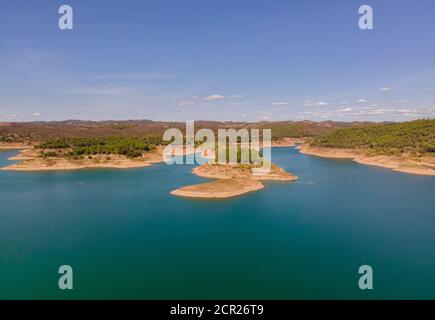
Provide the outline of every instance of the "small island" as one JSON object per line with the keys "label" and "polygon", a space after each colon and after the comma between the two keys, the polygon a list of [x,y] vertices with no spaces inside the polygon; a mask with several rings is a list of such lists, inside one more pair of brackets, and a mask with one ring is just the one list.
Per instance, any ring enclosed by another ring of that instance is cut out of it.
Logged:
{"label": "small island", "polygon": [[201,198],[216,199],[233,197],[259,190],[265,187],[260,181],[273,181],[290,182],[298,179],[296,176],[287,172],[275,164],[272,164],[270,172],[262,175],[254,175],[252,172],[253,165],[227,164],[223,165],[219,164],[205,164],[194,169],[192,172],[197,175],[204,178],[214,179],[214,181],[200,184],[182,187],[171,192],[171,194],[178,196],[192,198]]}
{"label": "small island", "polygon": [[228,179],[222,179],[206,183],[195,185],[187,186],[171,191],[172,195],[189,198],[221,199],[239,196],[251,192],[259,190],[264,188],[264,186],[261,182],[251,179],[232,178]]}
{"label": "small island", "polygon": [[[1,169],[12,171],[51,171],[74,170],[92,168],[115,168],[119,169],[147,167],[155,163],[163,161],[163,152],[165,145],[161,139],[156,137],[139,138],[135,137],[73,137],[53,139],[31,145],[19,144],[9,145],[10,149],[21,146],[20,154],[9,159],[19,161]],[[293,181],[298,178],[275,165],[271,165],[271,171],[262,175],[254,175],[251,170],[256,166],[252,164],[205,164],[194,169],[193,173],[205,178],[215,179],[214,181],[192,186],[188,186],[172,191],[171,194],[184,197],[197,198],[225,198],[237,196],[264,188],[264,185],[259,181]],[[271,146],[289,147],[295,145],[299,140],[287,138],[274,141]]]}

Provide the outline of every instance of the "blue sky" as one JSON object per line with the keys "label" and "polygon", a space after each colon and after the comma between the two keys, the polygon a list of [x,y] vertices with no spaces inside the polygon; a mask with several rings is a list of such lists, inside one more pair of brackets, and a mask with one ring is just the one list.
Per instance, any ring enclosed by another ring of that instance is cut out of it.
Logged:
{"label": "blue sky", "polygon": [[[130,0],[124,1],[104,0],[45,1],[0,0],[0,121],[31,121],[77,119],[229,120],[242,121],[281,120],[341,120],[400,121],[435,116],[435,0],[359,0],[258,1],[254,0]],[[74,8],[74,31],[63,31],[58,28],[58,7],[68,3]],[[374,30],[361,31],[358,27],[358,7],[364,4],[372,5],[374,12]]]}

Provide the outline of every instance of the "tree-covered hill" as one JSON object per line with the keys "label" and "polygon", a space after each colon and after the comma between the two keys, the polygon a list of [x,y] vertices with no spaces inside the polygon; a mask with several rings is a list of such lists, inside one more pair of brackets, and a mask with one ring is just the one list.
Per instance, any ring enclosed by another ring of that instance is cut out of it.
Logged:
{"label": "tree-covered hill", "polygon": [[[45,142],[55,139],[77,137],[85,138],[100,137],[162,137],[166,129],[171,128],[177,128],[185,132],[186,123],[180,122],[165,122],[145,120],[115,121],[87,121],[69,120],[71,121],[47,122],[7,123],[0,123],[0,142]],[[293,121],[271,122],[227,122],[205,121],[195,121],[195,130],[206,128],[210,129],[217,133],[218,128],[227,129],[232,128],[238,130],[243,128],[250,129],[254,128],[263,129],[271,129],[274,140],[286,137],[310,137],[329,133],[336,129],[350,127],[360,124],[328,121],[323,122],[303,121],[297,122]]]}
{"label": "tree-covered hill", "polygon": [[273,140],[278,140],[284,138],[293,138],[312,137],[321,136],[332,132],[337,129],[344,128],[349,128],[362,125],[365,123],[359,122],[341,122],[327,121],[319,122],[309,121],[298,121],[266,122],[255,123],[250,126],[261,129],[272,129],[272,136]]}
{"label": "tree-covered hill", "polygon": [[[341,122],[326,121],[320,122],[307,121],[255,122],[229,122],[195,121],[195,131],[205,127],[211,129],[216,133],[218,128],[227,129],[272,129],[272,139],[309,137],[313,138],[311,144],[315,146],[339,148],[363,148],[376,153],[433,153],[435,146],[435,119],[430,120],[418,120],[410,122],[395,123]],[[162,122],[146,120],[116,121],[103,121],[99,122],[70,120],[58,122],[4,123],[0,123],[0,143],[26,142],[35,143],[40,143],[43,149],[58,148],[56,144],[64,145],[76,154],[110,153],[123,154],[127,152],[132,156],[148,148],[148,145],[155,145],[157,140],[161,140],[166,129],[171,128],[179,128],[184,134],[186,124],[181,122]]]}
{"label": "tree-covered hill", "polygon": [[375,153],[389,154],[408,153],[418,154],[435,153],[435,119],[429,120],[418,120],[409,122],[395,123],[372,124],[353,128],[339,129],[329,134],[315,138],[310,144],[313,146],[335,148],[360,148]]}
{"label": "tree-covered hill", "polygon": [[[145,152],[154,150],[157,145],[163,144],[163,141],[159,138],[138,138],[116,137],[92,137],[88,138],[63,138],[51,140],[40,144],[37,147],[41,149],[44,156],[57,156],[60,150],[62,152],[66,151],[68,156],[77,156],[88,155],[105,154],[109,155],[111,154],[124,155],[132,158],[141,156]],[[52,151],[45,153],[45,149],[55,150],[58,149],[59,151]]]}

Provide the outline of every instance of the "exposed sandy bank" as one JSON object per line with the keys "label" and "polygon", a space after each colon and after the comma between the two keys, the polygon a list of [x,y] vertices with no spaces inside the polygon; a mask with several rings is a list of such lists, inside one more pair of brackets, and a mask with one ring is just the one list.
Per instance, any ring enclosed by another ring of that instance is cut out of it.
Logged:
{"label": "exposed sandy bank", "polygon": [[272,141],[272,147],[293,147],[297,145],[298,144],[305,143],[306,141],[306,139],[300,138],[283,138],[283,139]]}
{"label": "exposed sandy bank", "polygon": [[428,156],[417,158],[408,155],[396,156],[382,155],[372,156],[368,155],[362,150],[347,149],[325,148],[313,147],[306,144],[297,147],[301,153],[320,157],[340,159],[351,159],[359,163],[369,165],[392,169],[394,171],[411,174],[435,176],[435,156]]}
{"label": "exposed sandy bank", "polygon": [[8,160],[17,161],[30,160],[38,158],[38,151],[32,148],[28,149],[23,149],[16,155],[9,158],[8,159]]}
{"label": "exposed sandy bank", "polygon": [[262,189],[265,187],[261,182],[254,180],[250,179],[238,178],[231,178],[229,179],[221,179],[206,183],[195,185],[183,187],[178,189],[171,192],[171,194],[178,196],[196,198],[204,198],[213,199],[226,198],[238,196],[250,192]]}
{"label": "exposed sandy bank", "polygon": [[234,165],[214,165],[206,164],[196,168],[192,172],[197,175],[206,178],[217,179],[214,181],[196,185],[188,186],[180,188],[171,192],[171,194],[184,197],[197,198],[207,198],[211,199],[235,197],[250,192],[262,189],[265,187],[259,180],[270,181],[278,181],[287,182],[297,180],[297,177],[285,171],[276,165],[272,165],[271,172],[260,176],[254,175],[249,167],[245,167]]}
{"label": "exposed sandy bank", "polygon": [[12,150],[23,149],[27,149],[32,148],[32,145],[25,143],[0,143],[0,151],[3,150]]}
{"label": "exposed sandy bank", "polygon": [[19,154],[8,159],[21,161],[0,169],[2,170],[17,171],[34,171],[75,170],[93,168],[110,168],[121,169],[147,167],[154,163],[162,162],[162,155],[161,150],[159,147],[156,151],[145,153],[142,157],[136,158],[129,158],[119,155],[95,155],[90,158],[84,155],[83,159],[75,160],[63,157],[40,157],[38,149],[29,149],[21,150]]}
{"label": "exposed sandy bank", "polygon": [[197,175],[201,177],[213,179],[223,179],[240,178],[257,180],[270,181],[292,181],[297,180],[297,177],[287,172],[278,166],[273,164],[270,172],[262,175],[253,175],[251,168],[236,165],[232,165],[204,164],[204,165],[194,168],[192,172]]}
{"label": "exposed sandy bank", "polygon": [[150,163],[137,159],[130,159],[120,156],[115,156],[111,155],[109,159],[99,156],[92,159],[71,160],[63,158],[39,158],[24,160],[18,163],[10,165],[1,169],[2,170],[17,171],[33,171],[74,170],[90,168],[116,168],[120,169],[146,167],[151,165]]}

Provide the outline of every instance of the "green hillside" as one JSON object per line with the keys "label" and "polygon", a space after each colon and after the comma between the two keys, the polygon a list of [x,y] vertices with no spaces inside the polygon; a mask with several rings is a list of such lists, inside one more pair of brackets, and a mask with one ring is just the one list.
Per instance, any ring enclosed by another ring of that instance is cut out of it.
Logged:
{"label": "green hillside", "polygon": [[[132,158],[141,156],[144,152],[154,150],[156,146],[164,142],[159,138],[109,137],[92,137],[90,138],[62,138],[49,141],[36,146],[41,149],[52,149],[69,150],[68,153],[71,156],[93,155],[100,154],[113,154],[124,155]],[[42,150],[44,156],[57,156],[57,152],[51,152],[45,153]]]}
{"label": "green hillside", "polygon": [[363,148],[370,152],[386,154],[411,153],[416,154],[435,153],[435,119],[429,120],[418,120],[409,122],[382,124],[372,124],[353,128],[339,129],[327,135],[315,138],[311,143],[311,146],[337,148]]}
{"label": "green hillside", "polygon": [[261,129],[272,129],[272,140],[278,140],[284,138],[291,138],[314,137],[324,135],[332,132],[337,129],[343,128],[347,128],[357,126],[362,124],[356,122],[350,123],[327,121],[322,122],[304,121],[297,122],[287,121],[281,122],[269,122],[255,123],[250,127]]}

